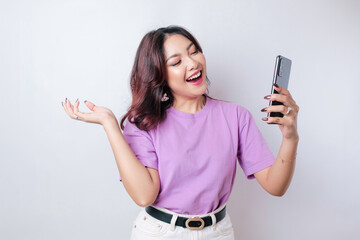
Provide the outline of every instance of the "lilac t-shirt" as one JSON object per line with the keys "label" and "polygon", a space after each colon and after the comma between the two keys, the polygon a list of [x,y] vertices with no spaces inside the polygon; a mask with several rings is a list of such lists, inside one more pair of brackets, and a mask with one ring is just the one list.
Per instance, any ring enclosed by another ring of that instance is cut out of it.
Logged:
{"label": "lilac t-shirt", "polygon": [[254,178],[253,174],[273,164],[274,158],[248,110],[236,104],[207,98],[206,104],[201,111],[194,114],[181,112],[172,107],[168,109],[167,118],[155,128],[148,131],[139,130],[134,124],[127,122],[123,133],[126,140],[139,160],[147,167],[157,169],[160,177],[160,192],[153,205],[164,208],[182,214],[198,215],[214,211],[218,207],[226,203],[230,195],[235,177],[237,159],[248,179]]}

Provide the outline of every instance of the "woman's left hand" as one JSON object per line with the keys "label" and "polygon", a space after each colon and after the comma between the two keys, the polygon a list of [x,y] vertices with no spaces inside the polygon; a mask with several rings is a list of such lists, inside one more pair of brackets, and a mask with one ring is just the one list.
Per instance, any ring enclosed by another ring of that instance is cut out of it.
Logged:
{"label": "woman's left hand", "polygon": [[267,100],[273,101],[277,101],[282,103],[285,105],[275,105],[266,107],[261,110],[263,112],[268,112],[266,113],[275,112],[280,112],[285,115],[282,117],[264,117],[262,120],[268,123],[274,123],[278,124],[283,136],[283,138],[288,139],[298,139],[297,124],[297,116],[299,111],[299,107],[294,100],[288,90],[280,86],[274,85],[275,90],[281,94],[273,94],[263,97]]}

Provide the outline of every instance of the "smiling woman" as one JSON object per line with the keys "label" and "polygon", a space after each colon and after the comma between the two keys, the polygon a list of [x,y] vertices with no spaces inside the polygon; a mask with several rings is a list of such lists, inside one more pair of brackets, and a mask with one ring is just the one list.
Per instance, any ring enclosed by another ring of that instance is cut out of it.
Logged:
{"label": "smiling woman", "polygon": [[280,196],[284,194],[290,183],[294,169],[298,137],[296,122],[299,108],[287,90],[275,85],[274,88],[280,93],[267,96],[267,100],[283,102],[284,106],[268,106],[263,112],[283,112],[284,118],[270,117],[265,120],[269,123],[278,123],[283,135],[283,143],[275,160],[248,110],[236,104],[213,99],[207,95],[207,84],[206,62],[201,48],[196,39],[184,28],[173,26],[152,31],[144,36],[137,51],[130,81],[132,96],[132,103],[128,111],[123,117],[120,124],[122,132],[114,114],[107,108],[97,106],[87,100],[85,103],[92,113],[79,112],[79,101],[73,105],[67,100],[63,105],[65,110],[72,119],[101,124],[104,128],[111,144],[122,181],[131,198],[140,206],[144,207],[133,224],[132,239],[234,239],[234,233],[230,217],[225,207],[231,193],[238,161],[248,179],[256,178],[262,187],[272,195]]}
{"label": "smiling woman", "polygon": [[[207,89],[207,85],[206,81],[203,81],[203,76],[206,76],[206,63],[205,58],[201,51],[188,39],[180,34],[168,36],[164,44],[166,60],[167,79],[167,83],[175,100],[173,106],[180,111],[196,113],[204,106],[205,97],[199,99],[199,96],[203,95]],[[188,102],[196,108],[191,109],[186,109],[188,106]],[[196,105],[191,103],[193,101],[200,103]]]}
{"label": "smiling woman", "polygon": [[[148,130],[154,127],[166,117],[167,109],[173,105],[176,99],[174,95],[178,94],[187,94],[190,84],[197,85],[190,81],[186,90],[185,87],[186,80],[193,74],[199,71],[203,71],[206,77],[206,65],[202,50],[198,42],[188,31],[183,28],[174,26],[166,27],[152,31],[145,35],[140,44],[137,51],[130,81],[131,88],[133,99],[132,104],[128,112],[123,117],[121,121],[121,126],[124,130],[124,123],[126,119],[133,123],[142,130]],[[207,85],[207,81],[202,81],[201,87],[197,88],[198,93],[192,94],[193,101],[197,94],[206,96]],[[165,94],[169,98],[166,102],[161,100]],[[177,103],[183,104],[182,98],[179,98]]]}

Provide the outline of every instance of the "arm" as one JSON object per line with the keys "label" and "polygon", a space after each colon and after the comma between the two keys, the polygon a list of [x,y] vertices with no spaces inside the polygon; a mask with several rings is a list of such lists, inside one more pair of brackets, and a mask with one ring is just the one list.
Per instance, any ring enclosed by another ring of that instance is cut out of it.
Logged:
{"label": "arm", "polygon": [[291,140],[283,139],[281,146],[275,161],[273,165],[258,172],[254,174],[257,180],[264,189],[271,194],[275,196],[280,196],[284,195],[290,184],[294,172],[296,159],[296,151],[298,143],[298,139]]}
{"label": "arm", "polygon": [[113,151],[119,172],[126,190],[134,201],[141,206],[146,206],[152,204],[156,200],[160,186],[160,182],[158,174],[158,171],[152,168],[146,168],[137,158],[125,140],[120,130],[117,120],[113,118],[108,120],[104,125],[104,128],[107,135]]}
{"label": "arm", "polygon": [[124,185],[131,198],[140,206],[146,206],[151,204],[156,200],[160,187],[160,182],[157,170],[150,168],[146,168],[137,158],[125,140],[120,129],[117,121],[113,113],[107,108],[96,106],[87,100],[85,103],[92,112],[90,113],[85,113],[79,112],[78,106],[80,105],[78,101],[72,106],[68,99],[63,105],[63,106],[65,110],[71,118],[87,122],[96,123],[101,124],[104,128],[112,148],[120,175]]}
{"label": "arm", "polygon": [[272,166],[265,169],[254,174],[256,178],[262,187],[271,194],[276,196],[280,196],[284,195],[290,184],[294,172],[295,166],[297,149],[299,138],[297,130],[297,116],[299,109],[292,97],[289,91],[281,87],[275,86],[275,88],[280,94],[273,94],[265,97],[265,99],[284,103],[284,105],[272,106],[265,107],[262,111],[265,112],[281,112],[284,114],[284,118],[272,117],[262,119],[268,123],[278,123],[283,136],[281,145],[275,161]]}

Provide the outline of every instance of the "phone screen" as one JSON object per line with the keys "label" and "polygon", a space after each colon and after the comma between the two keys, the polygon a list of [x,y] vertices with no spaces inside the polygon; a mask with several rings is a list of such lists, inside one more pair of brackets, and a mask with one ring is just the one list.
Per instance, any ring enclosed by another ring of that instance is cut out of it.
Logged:
{"label": "phone screen", "polygon": [[[279,55],[278,57],[277,55],[275,66],[273,79],[273,83],[275,83],[280,86],[287,89],[290,75],[291,65],[292,61],[289,59]],[[271,112],[273,113],[268,113],[268,117],[283,117],[283,114],[279,112]],[[269,105],[283,105],[281,102],[275,101],[270,101]],[[280,94],[274,89],[273,85],[272,88],[271,93],[274,94]]]}

